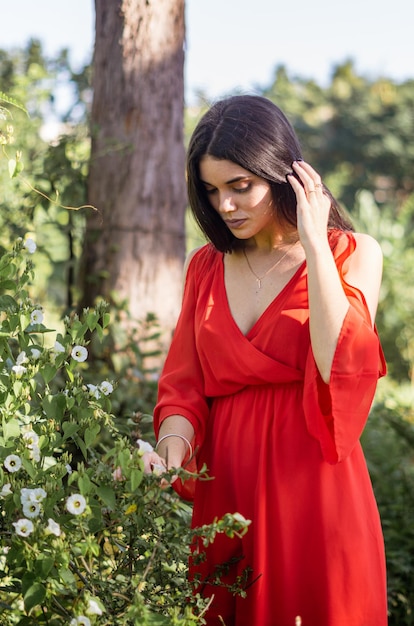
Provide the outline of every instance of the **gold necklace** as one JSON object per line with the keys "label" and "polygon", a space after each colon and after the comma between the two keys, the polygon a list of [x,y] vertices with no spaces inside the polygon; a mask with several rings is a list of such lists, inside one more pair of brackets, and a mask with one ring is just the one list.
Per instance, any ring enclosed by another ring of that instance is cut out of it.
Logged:
{"label": "gold necklace", "polygon": [[280,262],[285,258],[288,253],[298,242],[298,240],[291,244],[283,255],[277,260],[275,264],[268,269],[262,276],[258,276],[253,269],[248,258],[247,253],[245,248],[243,246],[243,251],[248,267],[255,278],[259,291],[261,288],[263,279],[271,272],[275,269]]}

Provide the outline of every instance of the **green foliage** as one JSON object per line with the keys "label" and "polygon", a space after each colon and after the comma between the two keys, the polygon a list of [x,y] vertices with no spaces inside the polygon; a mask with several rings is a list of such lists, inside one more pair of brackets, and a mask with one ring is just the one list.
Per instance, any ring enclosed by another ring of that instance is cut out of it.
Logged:
{"label": "green foliage", "polygon": [[[76,260],[80,255],[85,219],[84,212],[66,210],[85,206],[90,140],[86,125],[87,113],[90,97],[87,86],[89,67],[76,74],[71,68],[65,50],[53,61],[44,56],[39,42],[31,40],[25,50],[18,50],[8,53],[0,50],[0,74],[2,89],[8,92],[0,94],[4,103],[0,118],[0,136],[4,159],[0,158],[0,181],[3,191],[0,203],[0,246],[7,250],[10,243],[30,232],[37,242],[39,253],[36,259],[36,272],[39,284],[39,295],[44,301],[46,296],[57,307],[72,308],[76,294]],[[65,113],[58,110],[55,89],[62,83],[69,84],[73,95],[67,104]]]}
{"label": "green foliage", "polygon": [[414,508],[414,395],[411,386],[396,387],[385,381],[380,387],[377,402],[374,406],[362,440],[381,517],[386,548],[390,626],[414,626],[414,531],[413,526]]}
{"label": "green foliage", "polygon": [[[113,381],[101,378],[87,384],[89,340],[93,337],[103,340],[109,324],[109,315],[103,302],[94,310],[86,309],[81,317],[74,315],[64,318],[64,331],[56,334],[44,324],[47,313],[29,297],[29,287],[35,276],[30,256],[36,251],[34,241],[19,239],[13,250],[0,257],[0,585],[0,625],[47,624],[51,626],[84,624],[111,625],[202,624],[205,602],[192,592],[186,577],[188,550],[193,535],[189,528],[190,508],[169,489],[160,489],[158,476],[143,474],[143,449],[119,431],[110,400],[113,390]],[[229,515],[196,532],[208,542],[213,541],[217,533],[244,534],[249,523],[238,515]],[[185,479],[186,471],[180,469],[177,473]],[[203,470],[199,479],[207,478]],[[172,471],[165,477],[172,479]]]}
{"label": "green foliage", "polygon": [[393,379],[402,383],[413,378],[414,366],[414,290],[407,288],[407,278],[411,274],[414,261],[414,243],[413,232],[414,210],[414,193],[409,196],[402,205],[397,219],[390,207],[380,209],[372,193],[362,189],[358,194],[354,218],[357,227],[361,230],[370,232],[381,245],[384,257],[384,265],[380,304],[376,320],[387,361],[389,373]]}

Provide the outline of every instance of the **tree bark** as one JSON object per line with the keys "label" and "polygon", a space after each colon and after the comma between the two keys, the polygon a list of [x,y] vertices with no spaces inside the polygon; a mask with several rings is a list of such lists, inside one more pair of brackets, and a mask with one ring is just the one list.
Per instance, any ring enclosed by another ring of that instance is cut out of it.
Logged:
{"label": "tree bark", "polygon": [[93,68],[93,99],[91,115],[91,157],[87,201],[98,209],[88,215],[80,277],[82,296],[81,307],[92,306],[97,297],[126,302],[132,317],[136,320],[143,320],[149,312],[158,316],[163,333],[163,343],[167,346],[180,309],[182,272],[185,250],[185,214],[186,204],[183,125],[184,107],[184,39],[185,35],[184,0],[95,0],[96,18],[96,35]]}

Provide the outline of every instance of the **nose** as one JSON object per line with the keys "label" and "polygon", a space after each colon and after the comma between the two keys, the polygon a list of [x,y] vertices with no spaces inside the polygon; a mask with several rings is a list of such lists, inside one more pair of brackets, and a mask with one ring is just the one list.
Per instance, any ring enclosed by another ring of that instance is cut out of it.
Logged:
{"label": "nose", "polygon": [[226,194],[220,197],[219,209],[219,212],[224,213],[235,211],[237,207],[236,207],[233,199],[231,195]]}

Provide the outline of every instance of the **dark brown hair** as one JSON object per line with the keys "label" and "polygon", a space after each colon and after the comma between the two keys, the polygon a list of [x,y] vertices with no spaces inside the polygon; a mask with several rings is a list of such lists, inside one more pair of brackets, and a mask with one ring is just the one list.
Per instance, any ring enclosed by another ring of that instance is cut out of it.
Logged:
{"label": "dark brown hair", "polygon": [[[217,102],[208,110],[198,123],[191,137],[187,154],[187,182],[189,202],[196,221],[207,238],[219,251],[230,251],[243,244],[231,232],[218,214],[211,206],[204,185],[200,182],[199,166],[201,158],[206,155],[219,159],[229,160],[267,181],[270,185],[275,206],[281,219],[296,227],[296,196],[291,186],[287,181],[286,174],[293,174],[292,167],[293,161],[303,159],[299,141],[291,124],[281,110],[272,102],[264,97],[252,95],[238,95]],[[325,186],[323,191],[331,198],[331,207],[328,228],[338,228],[342,230],[352,230],[352,226],[344,216],[339,205]]]}

